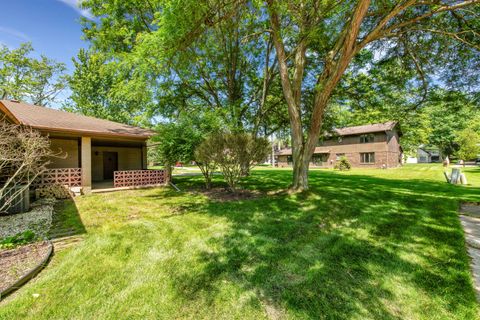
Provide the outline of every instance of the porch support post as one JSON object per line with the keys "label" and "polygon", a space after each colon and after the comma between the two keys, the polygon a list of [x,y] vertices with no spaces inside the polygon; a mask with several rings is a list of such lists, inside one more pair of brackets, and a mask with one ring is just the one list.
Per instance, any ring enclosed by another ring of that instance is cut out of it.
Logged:
{"label": "porch support post", "polygon": [[91,184],[92,180],[91,167],[92,167],[91,160],[91,137],[81,137],[81,158],[82,178],[82,182],[83,194],[87,194],[91,192]]}
{"label": "porch support post", "polygon": [[147,148],[146,144],[143,144],[142,147],[142,169],[145,170],[148,168],[147,157]]}

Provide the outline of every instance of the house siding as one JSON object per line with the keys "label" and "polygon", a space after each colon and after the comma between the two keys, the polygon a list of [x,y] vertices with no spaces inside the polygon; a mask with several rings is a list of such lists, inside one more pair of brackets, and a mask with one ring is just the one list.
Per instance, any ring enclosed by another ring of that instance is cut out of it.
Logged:
{"label": "house siding", "polygon": [[[328,154],[328,160],[319,166],[312,162],[310,164],[311,167],[322,167],[329,168],[334,167],[337,161],[337,154],[344,154],[353,167],[376,168],[386,167],[390,168],[399,166],[401,156],[398,131],[393,130],[393,131],[373,133],[374,138],[373,142],[365,143],[360,143],[360,139],[361,135],[355,135],[339,137],[334,137],[323,141],[315,150],[314,154]],[[361,153],[373,153],[375,154],[375,163],[361,163]],[[283,167],[290,166],[287,162],[288,155],[279,155],[277,159],[279,167]]]}
{"label": "house siding", "polygon": [[50,138],[50,145],[52,152],[56,155],[50,158],[50,162],[47,167],[53,169],[60,168],[79,168],[79,144],[78,139],[66,139]]}
{"label": "house siding", "polygon": [[141,170],[143,166],[142,148],[126,147],[110,147],[92,146],[92,181],[103,181],[103,152],[118,152],[118,170]]}

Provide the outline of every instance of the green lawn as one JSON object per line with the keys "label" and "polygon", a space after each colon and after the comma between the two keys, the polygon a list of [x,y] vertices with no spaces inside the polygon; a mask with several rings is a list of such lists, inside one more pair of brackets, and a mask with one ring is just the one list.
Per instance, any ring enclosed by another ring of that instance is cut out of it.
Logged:
{"label": "green lawn", "polygon": [[201,177],[180,177],[175,180],[183,192],[175,192],[167,188],[118,192],[76,198],[75,203],[62,208],[70,215],[76,215],[75,204],[86,232],[84,242],[57,252],[50,264],[36,279],[0,304],[0,319],[184,319],[262,319],[300,318],[323,319],[475,319],[479,315],[469,271],[469,262],[457,213],[460,200],[480,202],[480,168],[465,169],[471,186],[453,186],[445,183],[440,165],[416,165],[392,170],[355,170],[347,173],[328,170],[312,170],[310,176],[311,192],[294,195],[273,192],[288,186],[291,175],[290,170],[257,169],[243,182],[244,187],[260,191],[264,195],[250,200],[223,202],[211,200],[198,192],[187,192],[201,187]]}

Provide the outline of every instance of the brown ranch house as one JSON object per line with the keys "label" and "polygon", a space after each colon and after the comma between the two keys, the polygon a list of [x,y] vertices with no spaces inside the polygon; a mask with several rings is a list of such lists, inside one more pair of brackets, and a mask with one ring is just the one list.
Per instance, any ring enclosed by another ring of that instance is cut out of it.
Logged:
{"label": "brown ranch house", "polygon": [[89,193],[92,189],[103,189],[163,184],[164,178],[162,170],[147,170],[147,140],[153,135],[153,131],[114,122],[24,103],[13,100],[0,100],[0,117],[4,116],[13,123],[30,127],[39,131],[49,137],[52,150],[63,156],[52,158],[47,172],[40,178],[39,185],[56,184],[67,185],[71,187],[80,187],[84,193]]}
{"label": "brown ranch house", "polygon": [[[333,167],[339,159],[343,156],[347,158],[353,167],[392,168],[401,165],[402,151],[399,141],[402,134],[396,122],[382,123],[342,128],[334,130],[332,134],[324,137],[324,138],[315,149],[310,166],[315,167]],[[291,166],[292,162],[292,150],[288,148],[276,151],[276,157],[277,165],[281,167]]]}

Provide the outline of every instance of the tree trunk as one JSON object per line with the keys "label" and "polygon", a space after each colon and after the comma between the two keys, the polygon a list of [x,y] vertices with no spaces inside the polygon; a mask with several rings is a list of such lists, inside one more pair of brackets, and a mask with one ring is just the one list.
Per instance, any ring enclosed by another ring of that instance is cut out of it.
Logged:
{"label": "tree trunk", "polygon": [[241,166],[241,176],[244,177],[248,177],[250,174],[250,163],[248,162],[244,163],[242,163]]}
{"label": "tree trunk", "polygon": [[165,183],[168,184],[172,181],[172,166],[170,165],[165,165],[166,176],[165,177]]}
{"label": "tree trunk", "polygon": [[305,158],[302,153],[301,156],[296,159],[293,159],[293,182],[291,187],[291,191],[300,192],[308,189],[308,180],[309,166],[310,158]]}

